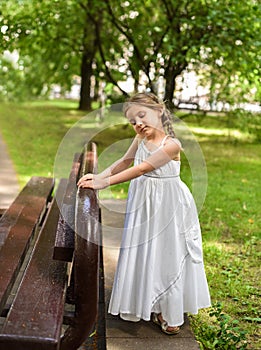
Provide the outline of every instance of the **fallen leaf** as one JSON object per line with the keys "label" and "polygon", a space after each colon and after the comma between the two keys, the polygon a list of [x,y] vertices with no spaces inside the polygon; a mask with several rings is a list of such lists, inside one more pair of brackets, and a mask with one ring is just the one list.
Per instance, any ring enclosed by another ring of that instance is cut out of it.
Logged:
{"label": "fallen leaf", "polygon": [[221,212],[224,210],[221,208],[215,208],[216,211]]}

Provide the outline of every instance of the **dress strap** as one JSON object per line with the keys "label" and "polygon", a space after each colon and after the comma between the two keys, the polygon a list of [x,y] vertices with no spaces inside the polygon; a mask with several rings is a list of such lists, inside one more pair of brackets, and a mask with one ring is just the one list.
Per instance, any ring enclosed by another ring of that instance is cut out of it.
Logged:
{"label": "dress strap", "polygon": [[170,136],[172,135],[166,135],[162,140],[160,144],[160,146],[161,148],[164,144],[167,138],[170,137],[172,141],[176,143],[180,148],[182,151],[183,149],[181,142],[175,137],[172,137]]}
{"label": "dress strap", "polygon": [[163,146],[166,140],[170,135],[166,135],[162,140],[160,144],[160,146]]}

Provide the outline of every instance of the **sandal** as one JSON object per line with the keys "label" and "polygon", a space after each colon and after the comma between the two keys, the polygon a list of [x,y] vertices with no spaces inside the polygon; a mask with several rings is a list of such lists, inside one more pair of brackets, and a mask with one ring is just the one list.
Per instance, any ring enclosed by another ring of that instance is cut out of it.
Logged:
{"label": "sandal", "polygon": [[[170,335],[175,335],[179,333],[180,331],[180,327],[178,326],[173,327],[169,327],[167,321],[166,323],[165,321],[161,323],[161,328],[164,333]],[[173,328],[170,332],[168,329],[168,328]]]}
{"label": "sandal", "polygon": [[[158,316],[161,314],[152,313],[152,322],[155,324],[160,326],[162,331],[166,334],[171,335],[175,335],[179,333],[180,332],[180,328],[179,326],[173,327],[169,327],[167,322],[165,321],[161,322]],[[173,328],[173,330],[169,331],[168,328]]]}
{"label": "sandal", "polygon": [[161,327],[161,323],[158,317],[159,314],[153,313],[152,314],[152,322],[157,325]]}

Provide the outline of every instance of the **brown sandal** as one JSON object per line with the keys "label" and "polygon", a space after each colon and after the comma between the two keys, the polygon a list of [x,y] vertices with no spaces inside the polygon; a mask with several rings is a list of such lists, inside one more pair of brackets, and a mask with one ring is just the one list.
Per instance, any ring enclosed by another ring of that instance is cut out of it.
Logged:
{"label": "brown sandal", "polygon": [[[166,334],[171,335],[175,335],[179,333],[180,332],[180,328],[179,326],[173,327],[169,327],[167,322],[165,321],[163,321],[161,322],[158,316],[161,314],[152,313],[152,322],[160,326],[162,331]],[[168,328],[173,328],[173,330],[169,331]]]}
{"label": "brown sandal", "polygon": [[[179,333],[180,331],[180,327],[178,326],[173,327],[169,327],[167,321],[166,323],[165,321],[161,323],[161,328],[164,333],[170,335],[175,335]],[[167,329],[170,328],[174,328],[171,331]]]}

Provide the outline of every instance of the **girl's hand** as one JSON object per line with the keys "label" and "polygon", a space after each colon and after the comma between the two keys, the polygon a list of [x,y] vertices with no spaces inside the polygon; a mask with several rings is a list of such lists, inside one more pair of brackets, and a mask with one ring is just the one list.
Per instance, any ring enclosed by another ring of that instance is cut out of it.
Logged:
{"label": "girl's hand", "polygon": [[78,182],[77,185],[80,186],[81,184],[82,183],[87,180],[92,180],[95,175],[91,173],[87,173],[87,174],[81,177]]}
{"label": "girl's hand", "polygon": [[103,189],[109,186],[109,182],[108,178],[101,178],[97,175],[90,174],[86,174],[78,181],[77,185],[81,188],[90,188],[95,190],[102,189]]}

